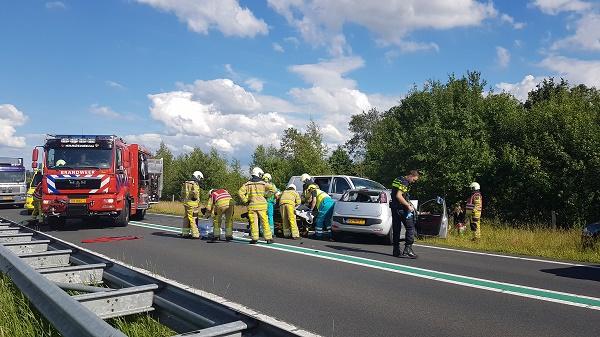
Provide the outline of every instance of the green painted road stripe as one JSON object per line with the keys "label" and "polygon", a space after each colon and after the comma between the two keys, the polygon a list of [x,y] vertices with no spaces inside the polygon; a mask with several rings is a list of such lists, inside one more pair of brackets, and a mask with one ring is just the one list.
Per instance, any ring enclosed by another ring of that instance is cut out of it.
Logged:
{"label": "green painted road stripe", "polygon": [[[278,243],[269,245],[263,244],[257,245],[259,247],[284,251],[325,259],[331,260],[409,275],[417,277],[470,287],[519,296],[592,309],[596,310],[600,310],[600,299],[598,298],[531,287],[466,276],[397,264],[377,260],[342,254]],[[180,228],[141,222],[131,222],[132,224],[142,227],[164,230],[174,232],[180,232]],[[249,241],[248,239],[238,238],[234,240],[245,242]]]}

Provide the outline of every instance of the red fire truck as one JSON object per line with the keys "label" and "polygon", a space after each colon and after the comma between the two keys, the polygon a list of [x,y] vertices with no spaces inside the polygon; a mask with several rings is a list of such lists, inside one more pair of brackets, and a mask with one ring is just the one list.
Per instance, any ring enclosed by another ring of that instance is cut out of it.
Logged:
{"label": "red fire truck", "polygon": [[[52,225],[64,224],[66,218],[112,217],[117,226],[127,226],[129,219],[142,220],[151,202],[151,196],[160,196],[160,191],[153,191],[154,188],[159,188],[163,185],[151,180],[159,178],[162,180],[161,174],[150,174],[148,170],[151,153],[139,144],[127,144],[122,138],[112,135],[47,135],[43,150],[43,171],[42,186],[43,190],[42,209],[46,223]],[[32,167],[38,167],[39,147],[35,147],[32,156]]]}

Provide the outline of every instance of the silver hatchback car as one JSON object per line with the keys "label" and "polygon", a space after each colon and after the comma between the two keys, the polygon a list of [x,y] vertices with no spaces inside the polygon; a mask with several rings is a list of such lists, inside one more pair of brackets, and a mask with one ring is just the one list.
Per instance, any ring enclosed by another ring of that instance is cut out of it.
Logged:
{"label": "silver hatchback car", "polygon": [[[390,194],[390,190],[360,189],[352,189],[347,191],[342,196],[336,203],[334,207],[332,230],[332,234],[335,239],[345,232],[349,233],[374,235],[382,238],[386,244],[392,244],[392,217],[391,210],[389,206]],[[404,239],[405,231],[403,227],[399,236]]]}

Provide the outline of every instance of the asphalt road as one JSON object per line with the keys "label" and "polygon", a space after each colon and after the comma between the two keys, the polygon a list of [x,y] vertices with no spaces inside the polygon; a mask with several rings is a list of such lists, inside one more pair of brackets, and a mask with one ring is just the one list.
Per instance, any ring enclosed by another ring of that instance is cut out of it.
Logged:
{"label": "asphalt road", "polygon": [[[141,222],[134,222],[125,228],[114,228],[101,223],[71,222],[62,229],[49,231],[51,235],[226,298],[323,336],[600,336],[600,310],[566,304],[571,300],[549,301],[551,297],[564,296],[553,293],[549,295],[537,290],[515,290],[519,285],[580,296],[575,301],[598,301],[600,297],[600,266],[592,266],[485,255],[420,246],[415,249],[420,256],[417,260],[398,259],[391,256],[391,247],[377,244],[372,240],[357,239],[340,242],[327,242],[305,239],[298,241],[279,239],[276,245],[249,245],[243,241],[211,243],[203,241],[181,239],[174,233],[182,220],[176,217],[149,215]],[[137,235],[138,240],[85,244],[81,240],[104,236],[116,236]],[[0,209],[0,215],[18,221],[28,218],[15,209]],[[508,287],[505,292],[493,291],[493,287]],[[468,277],[468,281],[461,281],[461,277]],[[492,287],[485,284],[494,281]]]}

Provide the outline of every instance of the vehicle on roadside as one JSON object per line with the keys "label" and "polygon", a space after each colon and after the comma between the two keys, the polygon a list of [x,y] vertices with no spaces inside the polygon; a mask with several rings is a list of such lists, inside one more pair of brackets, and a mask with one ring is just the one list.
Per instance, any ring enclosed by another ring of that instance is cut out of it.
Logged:
{"label": "vehicle on roadside", "polygon": [[[356,189],[363,189],[384,190],[388,189],[384,185],[372,180],[364,178],[344,175],[324,175],[320,176],[313,176],[312,178],[322,191],[327,192],[334,200],[339,200],[347,190]],[[294,184],[299,192],[300,194],[303,189],[303,185],[300,176],[292,176],[286,185]]]}
{"label": "vehicle on roadside", "polygon": [[42,178],[42,170],[38,168],[35,168],[34,171],[32,178],[29,183],[26,196],[25,208],[29,215],[30,214],[32,213],[34,208],[33,201],[33,194],[38,183],[41,182]]}
{"label": "vehicle on roadside", "polygon": [[[140,220],[144,218],[146,211],[150,206],[150,195],[160,195],[160,191],[151,190],[160,185],[151,181],[148,162],[151,156],[151,152],[138,144],[128,144],[122,138],[112,135],[48,135],[43,146],[42,171],[42,211],[46,223],[50,225],[62,225],[67,218],[88,218],[107,217],[112,218],[117,226],[126,226],[130,218]],[[32,152],[32,168],[38,168],[39,150],[37,146]]]}
{"label": "vehicle on roadside", "polygon": [[25,203],[27,186],[26,181],[26,171],[23,162],[23,158],[0,157],[0,205],[15,205],[19,207],[23,207]]}
{"label": "vehicle on roadside", "polygon": [[[349,233],[376,236],[382,238],[385,244],[392,244],[392,215],[389,203],[391,196],[389,190],[366,189],[352,189],[345,192],[342,196],[336,203],[334,207],[332,227],[332,237],[337,240],[345,233]],[[405,237],[403,227],[401,233],[401,238]]]}

